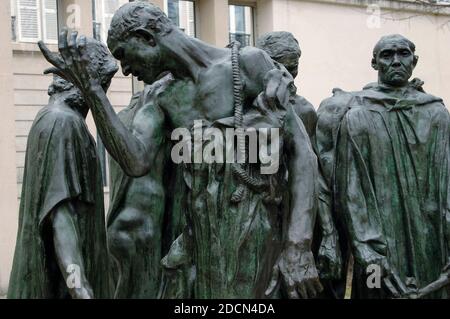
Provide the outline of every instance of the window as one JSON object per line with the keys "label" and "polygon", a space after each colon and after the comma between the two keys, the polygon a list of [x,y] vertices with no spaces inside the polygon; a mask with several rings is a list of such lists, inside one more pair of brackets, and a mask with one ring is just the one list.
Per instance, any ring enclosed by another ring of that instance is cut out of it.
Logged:
{"label": "window", "polygon": [[249,6],[233,5],[229,5],[229,28],[230,26],[229,34],[230,42],[235,41],[240,42],[242,46],[246,46],[253,45],[254,41],[253,34],[253,8]]}
{"label": "window", "polygon": [[99,39],[106,42],[110,25],[115,12],[123,5],[130,1],[126,0],[95,0],[94,4],[95,6],[94,11],[95,9],[94,34],[95,38]]}
{"label": "window", "polygon": [[58,24],[57,21],[57,0],[11,0],[12,16],[12,38],[21,42],[35,42],[42,40],[47,43],[57,43]]}
{"label": "window", "polygon": [[[113,17],[116,11],[123,5],[129,2],[128,0],[94,0],[94,21],[93,26],[94,30],[94,38],[106,42],[107,40],[108,32]],[[110,183],[109,178],[109,162],[107,158],[107,153],[104,145],[97,131],[97,150],[99,155],[101,170],[102,171],[103,185],[105,187],[109,187]]]}
{"label": "window", "polygon": [[195,37],[196,33],[195,28],[195,5],[194,1],[170,0],[165,0],[165,11],[168,16],[174,24],[175,24],[189,36]]}

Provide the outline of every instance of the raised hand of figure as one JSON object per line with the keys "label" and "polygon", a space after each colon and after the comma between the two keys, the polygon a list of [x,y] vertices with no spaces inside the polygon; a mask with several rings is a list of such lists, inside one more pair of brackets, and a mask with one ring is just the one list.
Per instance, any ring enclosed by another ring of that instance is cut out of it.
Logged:
{"label": "raised hand of figure", "polygon": [[321,279],[330,280],[339,280],[342,276],[342,258],[339,244],[338,237],[336,233],[331,233],[329,234],[324,234],[322,239],[318,254],[318,267]]}
{"label": "raised hand of figure", "polygon": [[78,39],[78,32],[72,31],[68,40],[68,30],[64,29],[59,36],[59,45],[58,43],[59,54],[51,52],[41,40],[38,45],[46,60],[54,66],[44,71],[44,74],[54,73],[74,84],[85,94],[89,91],[89,88],[95,85],[101,85],[99,76],[96,70],[92,70],[89,66],[90,57],[86,49],[87,40],[85,36],[80,36]]}
{"label": "raised hand of figure", "polygon": [[306,299],[316,297],[323,289],[323,288],[320,282],[317,270],[315,266],[314,257],[311,251],[305,251],[293,245],[289,245],[282,253],[279,259],[273,269],[272,274],[272,278],[266,293],[267,296],[271,295],[278,284],[280,276],[281,276],[290,299],[297,299],[301,298]]}
{"label": "raised hand of figure", "polygon": [[294,80],[290,74],[285,70],[273,69],[266,74],[264,80],[265,87],[264,96],[267,103],[274,110],[281,107],[285,107],[289,101],[296,93],[296,88],[294,84]]}

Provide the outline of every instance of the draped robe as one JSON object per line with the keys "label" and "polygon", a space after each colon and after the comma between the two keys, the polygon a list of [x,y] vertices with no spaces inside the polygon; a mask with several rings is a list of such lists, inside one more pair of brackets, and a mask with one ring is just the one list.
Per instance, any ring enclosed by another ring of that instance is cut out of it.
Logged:
{"label": "draped robe", "polygon": [[81,114],[65,105],[52,105],[44,108],[39,112],[34,121],[28,137],[22,190],[19,214],[19,226],[14,259],[7,298],[15,299],[70,298],[68,288],[58,266],[53,241],[53,233],[50,216],[56,207],[64,202],[73,201],[76,212],[74,218],[77,235],[87,279],[93,290],[94,298],[111,298],[112,294],[109,275],[109,266],[104,213],[103,186],[100,165],[95,142],[91,135]]}
{"label": "draped robe", "polygon": [[[386,258],[391,268],[397,272],[404,283],[413,283],[420,289],[438,278],[444,266],[448,263],[449,249],[449,155],[449,113],[440,99],[425,93],[411,86],[396,94],[389,89],[378,85],[354,94],[340,126],[336,149],[336,161],[334,170],[335,198],[338,204],[338,212],[344,220],[350,240],[355,260],[353,287],[353,298],[382,298],[388,296],[385,289],[368,289],[366,283],[366,267],[371,260]],[[429,297],[446,297],[444,289]]]}

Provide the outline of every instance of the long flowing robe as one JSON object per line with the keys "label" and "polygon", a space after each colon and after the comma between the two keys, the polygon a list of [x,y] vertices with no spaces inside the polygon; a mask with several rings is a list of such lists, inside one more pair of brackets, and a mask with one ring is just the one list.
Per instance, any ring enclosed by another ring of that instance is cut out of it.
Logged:
{"label": "long flowing robe", "polygon": [[[227,163],[199,164],[185,164],[184,177],[188,188],[187,199],[187,223],[189,228],[185,236],[187,251],[192,253],[193,264],[195,265],[194,298],[268,298],[265,293],[271,277],[273,267],[282,250],[284,235],[288,225],[290,208],[285,196],[287,191],[287,174],[288,160],[285,154],[281,151],[279,170],[273,175],[261,175],[260,164],[248,164],[247,168],[250,176],[256,180],[267,182],[268,190],[258,191],[245,184],[245,195],[237,204],[230,201],[240,182],[233,173],[232,164]],[[280,151],[286,141],[285,121],[286,111],[282,109],[265,112],[258,108],[253,108],[244,115],[244,126],[258,130],[275,128],[280,130]],[[225,138],[225,130],[234,127],[234,118],[224,118],[211,123],[203,122],[204,128],[215,128],[220,130]],[[297,118],[296,123],[303,125],[292,109],[289,114]],[[278,289],[271,297],[281,297],[282,291]],[[204,147],[213,142],[204,140]],[[306,130],[302,126],[301,130],[306,134]]]}
{"label": "long flowing robe", "polygon": [[[102,178],[95,142],[90,134],[81,114],[64,105],[45,106],[38,114],[30,131],[27,146],[19,216],[19,226],[15,253],[8,294],[8,298],[16,299],[29,298],[69,298],[68,289],[57,263],[54,247],[51,220],[52,211],[63,202],[72,201],[77,211],[74,220],[87,279],[93,290],[94,298],[111,298],[111,291],[104,211]],[[77,205],[80,201],[84,205]]]}
{"label": "long flowing robe", "polygon": [[[314,141],[315,151],[318,157],[320,173],[319,180],[319,191],[318,216],[331,217],[338,234],[340,251],[343,263],[341,278],[333,280],[321,280],[324,287],[323,297],[339,298],[340,299],[344,298],[346,287],[346,272],[350,253],[349,253],[347,237],[345,233],[342,221],[338,216],[333,198],[333,171],[335,160],[335,152],[338,132],[341,121],[348,110],[348,105],[352,97],[351,93],[335,88],[333,91],[333,96],[324,100],[320,105],[317,112],[318,118],[315,130]],[[315,247],[314,251],[317,255],[319,251],[322,238],[320,229],[316,229],[313,242]],[[335,247],[328,247],[332,251]]]}
{"label": "long flowing robe", "polygon": [[[354,298],[382,298],[388,296],[385,289],[369,289],[366,284],[366,269],[368,261],[380,258],[386,258],[391,268],[398,273],[403,283],[413,283],[419,288],[423,287],[437,279],[448,261],[449,251],[449,155],[449,130],[450,116],[441,99],[422,92],[410,85],[403,92],[395,95],[388,89],[377,85],[354,94],[340,126],[336,149],[337,153],[335,172],[335,197],[338,203],[338,213],[342,214],[349,236],[355,260],[354,276],[352,294]],[[445,297],[446,293],[444,289],[429,297]]]}

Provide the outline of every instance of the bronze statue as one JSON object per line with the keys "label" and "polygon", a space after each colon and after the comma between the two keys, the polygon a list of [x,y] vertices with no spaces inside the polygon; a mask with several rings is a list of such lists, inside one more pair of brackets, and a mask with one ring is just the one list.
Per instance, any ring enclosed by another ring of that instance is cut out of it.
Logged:
{"label": "bronze statue", "polygon": [[[137,178],[128,177],[114,159],[110,160],[111,195],[110,208],[107,221],[109,246],[113,262],[114,274],[116,287],[115,292],[115,298],[148,298],[167,297],[166,289],[160,290],[164,284],[160,261],[167,251],[175,236],[182,231],[183,223],[180,209],[172,209],[176,195],[172,191],[179,190],[178,194],[183,194],[180,180],[176,185],[173,181],[176,177],[170,158],[170,141],[166,135],[156,139],[150,139],[154,127],[147,124],[151,122],[162,121],[157,125],[163,125],[164,114],[156,102],[157,96],[174,80],[170,73],[151,85],[147,85],[143,91],[138,93],[133,97],[129,106],[117,115],[129,130],[143,142],[153,149],[156,155],[154,159],[152,168],[147,175]],[[187,297],[182,291],[178,291],[176,296]],[[172,215],[172,211],[180,213],[176,216]]]}
{"label": "bronze statue", "polygon": [[[298,41],[295,38],[292,33],[284,31],[276,31],[267,33],[258,38],[256,42],[256,47],[266,51],[273,60],[283,65],[292,76],[294,79],[297,77],[299,69],[299,60],[302,54]],[[312,104],[307,99],[297,94],[295,98],[294,108],[298,116],[301,118],[309,136],[313,138],[315,131],[317,120],[317,114]]]}
{"label": "bronze statue", "polygon": [[336,127],[336,147],[334,153],[332,187],[337,211],[348,233],[355,264],[352,292],[352,298],[430,297],[435,298],[448,298],[447,291],[442,288],[446,281],[449,259],[449,184],[449,161],[450,149],[449,114],[441,99],[425,93],[420,80],[409,81],[418,60],[413,42],[400,35],[382,37],[373,50],[372,66],[378,73],[378,83],[369,84],[363,91],[349,93],[337,92],[336,96],[327,102],[328,106],[335,105],[336,117],[331,126]]}
{"label": "bronze statue", "polygon": [[[324,291],[320,297],[324,297],[343,298],[345,291],[345,279],[342,274],[342,267],[343,269],[338,233],[334,224],[334,220],[331,209],[324,209],[323,196],[324,192],[321,190],[318,208],[318,220],[317,224],[320,231],[315,232],[313,246],[320,273],[321,282],[324,286]],[[295,38],[292,33],[284,31],[266,33],[257,40],[257,46],[267,52],[273,60],[283,65],[295,79],[297,77],[299,68],[299,60],[302,53],[298,42]],[[311,103],[301,96],[297,94],[294,101],[294,109],[296,113],[301,119],[314,145],[316,139],[315,136],[318,117]],[[319,189],[323,189],[325,182],[326,184],[321,167],[321,174],[319,177]]]}
{"label": "bronze statue", "polygon": [[[99,158],[97,154],[96,145],[86,126],[85,119],[89,109],[79,90],[71,83],[55,75],[53,82],[50,86],[48,92],[50,96],[49,104],[40,111],[34,121],[28,138],[22,191],[19,216],[19,226],[14,261],[7,298],[15,299],[20,298],[111,298],[111,294],[109,260],[104,216],[103,187]],[[86,48],[90,54],[91,64],[98,74],[100,87],[104,93],[108,89],[111,79],[118,69],[116,62],[111,58],[106,47],[95,40],[87,39]],[[46,55],[53,55],[47,51]]]}
{"label": "bronze statue", "polygon": [[[282,130],[281,169],[272,175],[260,176],[259,165],[239,164],[183,164],[183,174],[187,189],[186,204],[181,207],[186,213],[187,228],[182,237],[195,265],[194,298],[234,298],[279,296],[276,290],[280,278],[290,297],[314,297],[321,289],[311,250],[311,244],[317,201],[316,193],[317,163],[305,128],[293,109],[292,99],[296,97],[292,78],[286,70],[277,68],[265,51],[249,47],[241,49],[235,44],[226,49],[220,49],[189,37],[171,23],[160,9],[148,3],[134,2],[122,6],[113,17],[108,39],[108,45],[113,55],[120,60],[124,74],[132,74],[150,85],[164,72],[170,71],[175,79],[158,96],[155,102],[162,111],[161,118],[149,117],[150,136],[143,142],[143,137],[132,133],[116,116],[106,96],[100,87],[97,75],[84,67],[88,63],[82,37],[77,45],[75,33],[67,41],[67,32],[61,34],[60,51],[63,61],[47,55],[47,59],[56,67],[53,71],[76,82],[88,102],[105,147],[127,175],[135,178],[148,174],[155,166],[157,140],[178,128],[195,129],[194,121],[202,119],[206,127],[243,129],[247,127],[276,128]],[[287,169],[289,174],[290,203],[282,207],[280,197]]]}

